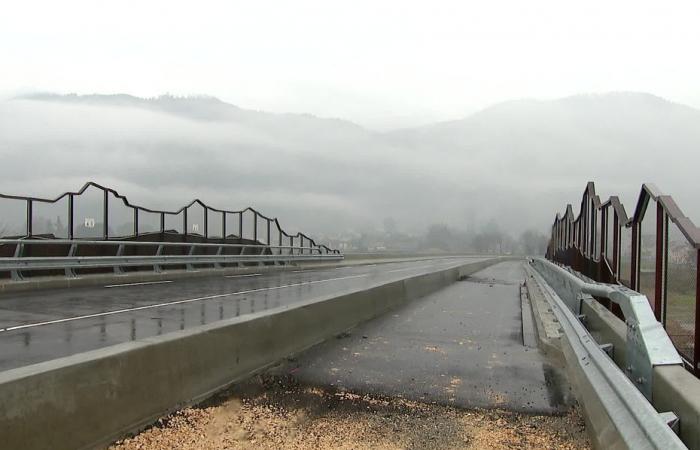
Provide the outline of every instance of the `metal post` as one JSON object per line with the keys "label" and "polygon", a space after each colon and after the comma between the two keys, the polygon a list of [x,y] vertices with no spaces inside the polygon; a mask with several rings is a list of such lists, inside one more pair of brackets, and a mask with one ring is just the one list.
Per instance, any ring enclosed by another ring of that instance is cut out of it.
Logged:
{"label": "metal post", "polygon": [[186,208],[184,209],[183,210],[183,236],[185,237],[185,241],[188,233],[188,209]]}
{"label": "metal post", "polygon": [[134,236],[138,238],[139,232],[139,217],[138,208],[134,208],[134,216],[133,220],[134,224]]}
{"label": "metal post", "polygon": [[638,290],[639,267],[638,263],[639,241],[639,224],[633,220],[632,225],[631,265],[631,270],[630,279],[631,289]]}
{"label": "metal post", "polygon": [[239,212],[239,238],[242,239],[243,239],[243,212]]}
{"label": "metal post", "polygon": [[253,239],[256,243],[258,240],[258,226],[257,228],[258,220],[258,215],[256,211],[253,211],[254,215],[253,226]]}
{"label": "metal post", "polygon": [[222,214],[222,238],[225,239],[226,239],[227,236],[226,231],[226,211],[223,211]]}
{"label": "metal post", "polygon": [[608,256],[608,252],[606,248],[607,244],[607,221],[609,209],[609,206],[601,210],[601,215],[600,246],[599,250],[600,250],[601,259]]}
{"label": "metal post", "polygon": [[31,237],[33,234],[32,218],[33,214],[33,201],[30,199],[27,200],[26,211],[26,233],[27,237]]}
{"label": "metal post", "polygon": [[205,239],[207,239],[209,235],[208,230],[208,214],[209,210],[206,206],[204,209],[204,218],[203,222],[204,232],[203,234]]}
{"label": "metal post", "polygon": [[165,229],[165,214],[166,213],[162,212],[160,214],[160,229],[161,239],[165,238],[164,237]]}
{"label": "metal post", "polygon": [[271,241],[270,243],[271,237],[271,220],[269,219],[267,219],[267,240],[266,242],[268,246],[271,245]]}
{"label": "metal post", "polygon": [[104,189],[103,194],[103,239],[108,241],[109,235],[109,230],[108,232],[109,224],[109,217],[108,210],[109,202],[108,191]]}
{"label": "metal post", "polygon": [[696,271],[696,291],[695,314],[695,323],[694,334],[693,371],[695,375],[700,374],[698,367],[698,363],[700,359],[700,314],[697,313],[700,311],[700,248],[697,252]]}
{"label": "metal post", "polygon": [[620,246],[620,233],[619,220],[616,212],[613,208],[613,265],[613,270],[616,280],[619,280],[619,266],[618,264],[619,260]]}
{"label": "metal post", "polygon": [[660,202],[657,199],[656,230],[656,244],[655,267],[654,312],[657,321],[662,321],[663,295],[663,285],[665,281],[664,273],[664,266],[663,262],[665,249],[664,250],[665,232],[664,221],[665,217],[665,213]]}
{"label": "metal post", "polygon": [[68,200],[68,237],[70,240],[74,240],[74,195],[69,193]]}
{"label": "metal post", "polygon": [[592,202],[590,202],[591,214],[590,219],[591,232],[590,234],[589,251],[591,259],[595,259],[595,245],[598,231],[597,228],[597,211],[592,207]]}

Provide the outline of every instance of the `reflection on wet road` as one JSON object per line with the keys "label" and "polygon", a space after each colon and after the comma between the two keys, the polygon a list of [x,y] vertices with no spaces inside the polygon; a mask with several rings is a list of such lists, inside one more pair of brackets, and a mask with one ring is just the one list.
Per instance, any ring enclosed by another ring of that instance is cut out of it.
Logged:
{"label": "reflection on wet road", "polygon": [[223,276],[219,275],[197,279],[178,279],[138,283],[117,283],[104,286],[48,290],[7,295],[0,298],[0,370],[5,370],[126,342],[206,324],[234,317],[360,289],[417,274],[429,272],[479,260],[475,258],[448,258],[388,264],[352,266],[318,270],[300,270],[270,273]]}

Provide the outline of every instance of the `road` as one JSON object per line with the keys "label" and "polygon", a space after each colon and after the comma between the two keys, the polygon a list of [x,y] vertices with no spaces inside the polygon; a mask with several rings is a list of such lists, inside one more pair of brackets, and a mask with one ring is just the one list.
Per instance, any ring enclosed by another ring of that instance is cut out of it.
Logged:
{"label": "road", "polygon": [[0,371],[24,366],[126,342],[206,324],[263,310],[357,290],[419,274],[477,261],[484,258],[435,258],[437,259],[397,263],[375,264],[311,270],[297,270],[254,274],[165,280],[147,283],[130,283],[127,275],[122,282],[103,286],[47,290],[10,294],[0,297]]}

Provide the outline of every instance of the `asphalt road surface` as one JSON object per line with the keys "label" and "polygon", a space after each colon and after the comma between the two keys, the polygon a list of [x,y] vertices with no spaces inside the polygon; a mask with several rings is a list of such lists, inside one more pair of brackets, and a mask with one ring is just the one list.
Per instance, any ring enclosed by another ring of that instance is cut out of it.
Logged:
{"label": "asphalt road surface", "polygon": [[477,261],[484,258],[437,259],[397,263],[360,265],[326,269],[289,271],[270,273],[166,280],[147,283],[130,283],[127,275],[122,282],[103,286],[60,289],[8,294],[0,297],[0,371],[15,368],[126,342],[206,324],[263,310],[310,300],[332,294],[339,294],[415,275]]}

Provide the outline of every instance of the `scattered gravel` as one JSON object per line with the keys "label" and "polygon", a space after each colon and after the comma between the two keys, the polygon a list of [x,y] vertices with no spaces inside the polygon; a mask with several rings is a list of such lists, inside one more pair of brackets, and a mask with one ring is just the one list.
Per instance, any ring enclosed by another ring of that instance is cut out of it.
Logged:
{"label": "scattered gravel", "polygon": [[535,416],[495,410],[461,410],[447,406],[409,401],[401,398],[390,398],[331,391],[296,385],[287,379],[258,377],[219,396],[206,404],[176,412],[134,437],[117,442],[111,450],[220,449],[487,449],[589,449],[590,445],[585,433],[583,420],[575,409],[564,416]]}

